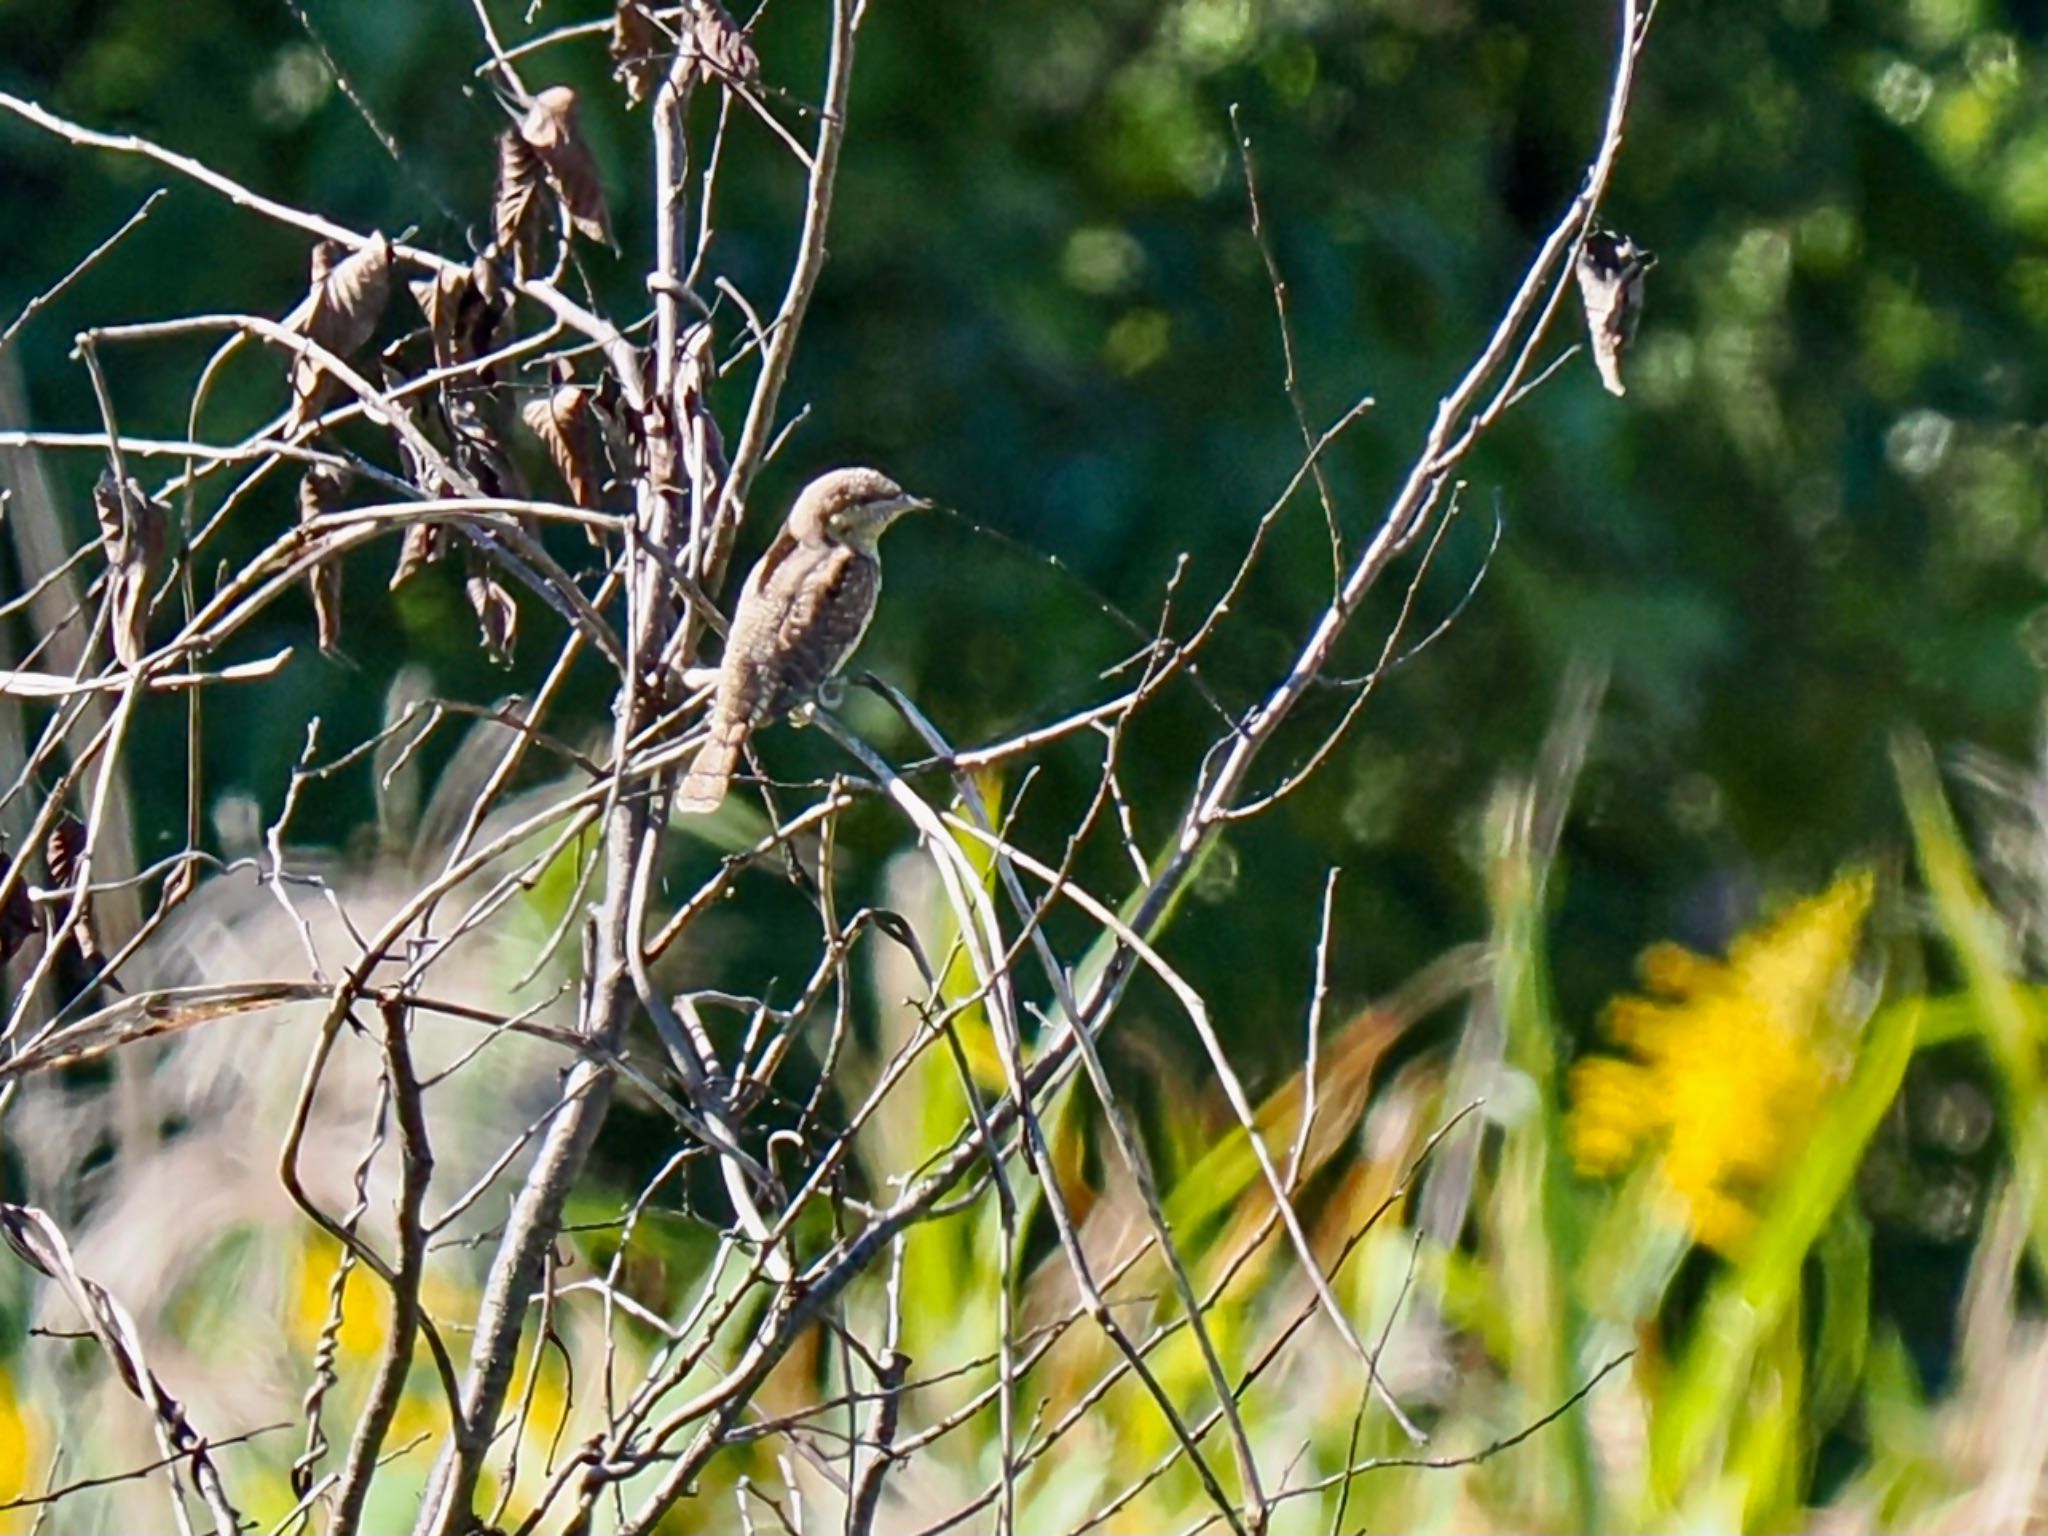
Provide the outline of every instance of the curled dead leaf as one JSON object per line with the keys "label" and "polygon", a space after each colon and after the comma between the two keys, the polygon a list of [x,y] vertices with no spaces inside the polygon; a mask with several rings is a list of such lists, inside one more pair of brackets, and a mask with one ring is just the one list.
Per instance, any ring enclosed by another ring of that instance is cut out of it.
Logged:
{"label": "curled dead leaf", "polygon": [[394,590],[425,566],[443,559],[448,552],[447,530],[444,525],[422,521],[408,525],[402,539],[399,558],[388,587]]}
{"label": "curled dead leaf", "polygon": [[[0,963],[11,960],[23,945],[41,929],[35,907],[29,896],[26,880],[16,882],[5,903],[0,905]],[[6,854],[0,852],[0,881],[4,881],[12,869],[12,862]]]}
{"label": "curled dead leaf", "polygon": [[629,104],[637,105],[646,98],[670,58],[680,52],[676,83],[683,92],[706,83],[747,84],[759,79],[761,61],[742,28],[719,0],[691,0],[685,5],[681,33],[670,32],[646,0],[621,0],[613,20],[611,51],[617,77],[625,86]]}
{"label": "curled dead leaf", "polygon": [[540,226],[538,212],[542,205],[540,194],[544,178],[541,160],[515,127],[499,134],[496,184],[493,207],[493,229],[497,248],[511,258],[516,270],[525,271],[535,264]]}
{"label": "curled dead leaf", "polygon": [[442,269],[432,276],[410,282],[408,287],[426,320],[434,364],[444,368],[454,357],[456,318],[462,296],[468,285],[468,274],[452,269]]}
{"label": "curled dead leaf", "polygon": [[759,78],[761,66],[758,55],[731,13],[717,0],[689,0],[691,23],[682,45],[686,56],[691,59],[697,83],[751,83]]}
{"label": "curled dead leaf", "polygon": [[1617,397],[1625,394],[1621,362],[1633,342],[1640,323],[1644,301],[1645,276],[1656,264],[1656,257],[1625,236],[1598,227],[1586,235],[1576,265],[1576,275],[1586,315],[1593,358],[1605,388]]}
{"label": "curled dead leaf", "polygon": [[603,480],[601,450],[591,406],[592,388],[574,383],[573,370],[565,363],[558,365],[555,387],[549,394],[528,402],[522,410],[522,419],[546,449],[575,506],[593,510],[600,505]]}
{"label": "curled dead leaf", "polygon": [[596,242],[611,245],[612,237],[600,176],[593,156],[581,134],[575,90],[559,85],[538,93],[518,127],[518,137],[538,158],[575,231]]}
{"label": "curled dead leaf", "polygon": [[483,556],[472,551],[464,589],[479,622],[482,643],[489,657],[498,665],[509,666],[512,660],[518,620],[518,609],[510,593],[496,577]]}
{"label": "curled dead leaf", "polygon": [[453,465],[485,496],[525,500],[528,487],[508,453],[497,420],[496,395],[485,390],[444,390],[443,407],[451,436]]}
{"label": "curled dead leaf", "polygon": [[[340,257],[341,247],[325,240],[314,247],[311,263],[311,282],[308,296],[286,317],[285,326],[344,360],[366,343],[373,334],[389,298],[391,274],[391,247],[385,236],[378,232],[354,252]],[[291,371],[292,404],[286,430],[294,433],[320,412],[335,386],[317,361],[303,354],[294,359]]]}
{"label": "curled dead leaf", "polygon": [[138,667],[145,654],[149,599],[164,552],[168,519],[167,509],[147,495],[138,481],[128,477],[124,490],[111,471],[104,470],[92,493],[109,571],[112,642],[116,658],[130,671]]}
{"label": "curled dead leaf", "polygon": [[52,887],[62,890],[69,887],[75,878],[79,856],[84,851],[85,827],[78,817],[67,812],[58,821],[49,834],[45,846],[45,859]]}
{"label": "curled dead leaf", "polygon": [[[444,557],[448,550],[448,532],[443,525],[422,521],[408,524],[402,539],[398,562],[389,583],[391,590],[399,587],[421,568]],[[453,492],[438,471],[422,458],[409,436],[397,431],[394,422],[394,438],[399,456],[406,469],[408,479],[428,497],[439,499]],[[394,415],[409,425],[417,426],[415,414],[410,405],[391,388],[393,381],[387,378],[387,392],[392,394]]]}
{"label": "curled dead leaf", "polygon": [[661,67],[661,56],[666,52],[666,35],[645,0],[620,0],[613,19],[609,51],[614,63],[614,74],[624,87],[629,105],[637,106],[647,99]]}
{"label": "curled dead leaf", "polygon": [[439,368],[453,368],[494,351],[497,328],[506,311],[494,266],[481,256],[468,271],[450,268],[408,285],[426,320],[434,364]]}
{"label": "curled dead leaf", "polygon": [[[339,648],[341,617],[342,573],[338,559],[324,558],[309,570],[307,579],[313,602],[320,650],[331,654]],[[310,467],[300,482],[298,499],[301,525],[312,523],[323,514],[337,510],[353,476],[345,466],[322,464]]]}
{"label": "curled dead leaf", "polygon": [[470,270],[470,278],[479,300],[490,308],[494,323],[504,315],[507,303],[502,272],[493,257],[487,250],[473,258]]}
{"label": "curled dead leaf", "polygon": [[617,478],[631,472],[639,454],[636,445],[637,417],[627,409],[615,375],[606,369],[601,375],[591,397],[591,412],[610,472]]}
{"label": "curled dead leaf", "polygon": [[[45,842],[45,861],[52,887],[67,892],[76,882],[86,843],[86,827],[79,818],[66,812],[52,829]],[[99,952],[93,925],[89,893],[78,896],[78,920],[71,931],[78,953],[88,961],[97,959]]]}

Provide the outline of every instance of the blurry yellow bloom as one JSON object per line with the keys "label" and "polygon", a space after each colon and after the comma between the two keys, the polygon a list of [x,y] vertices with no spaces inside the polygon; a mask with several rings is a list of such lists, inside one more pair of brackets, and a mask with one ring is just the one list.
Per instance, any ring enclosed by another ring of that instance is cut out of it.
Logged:
{"label": "blurry yellow bloom", "polygon": [[[25,1404],[20,1400],[12,1376],[0,1367],[0,1500],[11,1500],[28,1494],[30,1477],[38,1464],[46,1458],[39,1426]],[[14,1529],[7,1515],[0,1512],[0,1529]],[[18,1528],[26,1530],[29,1524],[29,1516],[23,1515]]]}
{"label": "blurry yellow bloom", "polygon": [[1847,1073],[1854,1041],[1840,1010],[1840,996],[1872,898],[1873,882],[1868,872],[1851,872],[1820,895],[1799,903],[1735,940],[1723,962],[1666,943],[1646,951],[1639,965],[1646,996],[1616,998],[1607,1008],[1602,1028],[1629,1056],[1589,1056],[1571,1071],[1568,1134],[1573,1158],[1582,1173],[1616,1175],[1647,1147],[1660,1150],[1664,1180],[1682,1201],[1697,1240],[1724,1253],[1737,1252],[1756,1221],[1757,1207],[1781,1170],[1800,1150],[1826,1093]]}
{"label": "blurry yellow bloom", "polygon": [[[331,1289],[340,1257],[340,1245],[322,1232],[307,1235],[297,1258],[291,1324],[292,1343],[308,1353],[316,1346],[328,1319],[332,1302]],[[373,1358],[382,1350],[388,1324],[388,1293],[378,1279],[358,1268],[350,1274],[344,1294],[337,1345],[340,1358],[348,1364]]]}

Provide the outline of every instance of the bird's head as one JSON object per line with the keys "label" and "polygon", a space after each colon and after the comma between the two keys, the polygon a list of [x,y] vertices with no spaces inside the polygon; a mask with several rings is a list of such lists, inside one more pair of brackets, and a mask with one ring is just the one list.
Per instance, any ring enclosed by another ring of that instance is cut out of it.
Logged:
{"label": "bird's head", "polygon": [[872,556],[883,532],[901,514],[929,506],[928,500],[907,494],[889,477],[870,468],[846,468],[824,474],[804,489],[790,513],[787,530],[801,542],[841,543]]}

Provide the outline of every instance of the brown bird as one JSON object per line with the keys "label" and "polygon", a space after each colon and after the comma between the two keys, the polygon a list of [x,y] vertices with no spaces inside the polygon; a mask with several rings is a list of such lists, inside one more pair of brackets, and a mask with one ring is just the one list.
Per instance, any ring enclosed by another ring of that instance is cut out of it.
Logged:
{"label": "brown bird", "polygon": [[752,730],[809,703],[857,647],[875,611],[882,579],[877,547],[881,534],[903,513],[930,505],[871,468],[833,470],[813,481],[798,497],[782,530],[746,578],[730,629],[707,722],[708,735],[679,787],[673,810],[681,814],[706,813],[720,805]]}

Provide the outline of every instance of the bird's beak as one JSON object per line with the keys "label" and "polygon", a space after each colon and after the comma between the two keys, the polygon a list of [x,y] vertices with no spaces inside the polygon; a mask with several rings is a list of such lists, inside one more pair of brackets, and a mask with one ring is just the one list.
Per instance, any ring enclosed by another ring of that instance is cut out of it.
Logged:
{"label": "bird's beak", "polygon": [[892,499],[868,504],[862,511],[861,518],[865,524],[878,530],[885,529],[904,514],[929,508],[932,504],[928,499],[907,494],[900,494]]}

